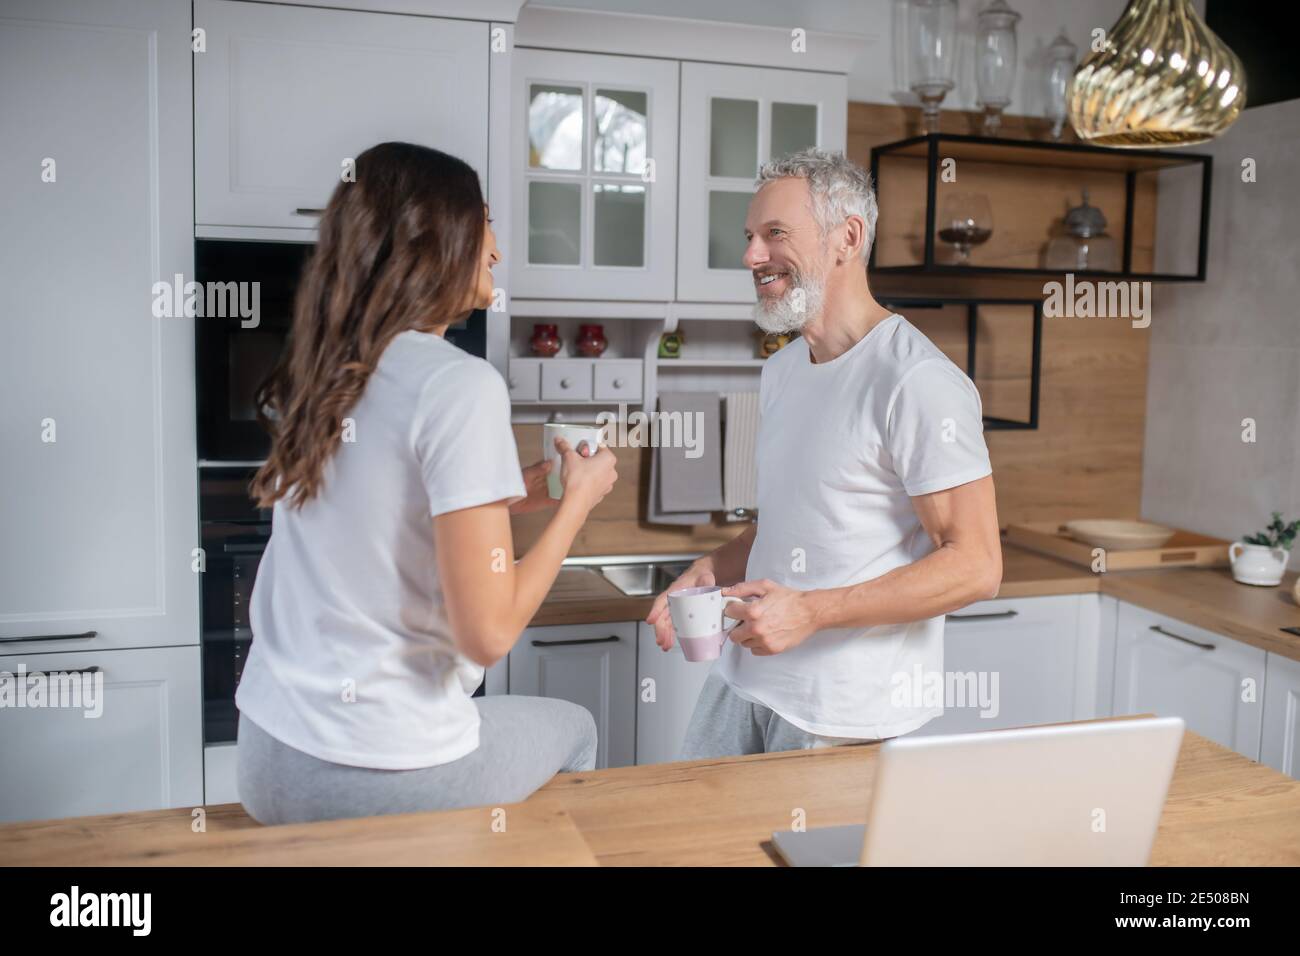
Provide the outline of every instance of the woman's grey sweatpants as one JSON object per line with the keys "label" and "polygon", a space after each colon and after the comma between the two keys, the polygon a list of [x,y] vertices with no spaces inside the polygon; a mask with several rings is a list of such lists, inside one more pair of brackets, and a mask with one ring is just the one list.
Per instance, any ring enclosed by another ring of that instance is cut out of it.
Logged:
{"label": "woman's grey sweatpants", "polygon": [[265,825],[514,803],[523,800],[559,772],[590,771],[595,767],[598,734],[591,714],[581,706],[557,699],[502,695],[473,699],[481,716],[479,748],[458,760],[432,767],[407,770],[382,770],[338,764],[318,759],[282,743],[242,714],[238,730],[238,790],[241,803],[252,818]]}

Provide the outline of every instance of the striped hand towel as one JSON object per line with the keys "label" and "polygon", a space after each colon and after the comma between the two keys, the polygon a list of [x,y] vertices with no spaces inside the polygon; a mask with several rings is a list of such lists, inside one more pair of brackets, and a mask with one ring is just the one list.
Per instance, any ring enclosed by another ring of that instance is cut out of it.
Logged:
{"label": "striped hand towel", "polygon": [[759,420],[759,393],[751,392],[724,392],[725,412],[725,424],[723,478],[723,501],[725,512],[730,515],[740,508],[753,513],[757,507],[757,476],[756,457]]}

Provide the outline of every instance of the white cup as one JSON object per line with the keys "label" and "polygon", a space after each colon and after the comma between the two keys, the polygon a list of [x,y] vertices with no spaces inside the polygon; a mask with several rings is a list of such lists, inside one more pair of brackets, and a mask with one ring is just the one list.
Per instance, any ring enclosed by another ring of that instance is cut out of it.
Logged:
{"label": "white cup", "polygon": [[561,499],[563,491],[561,455],[555,447],[555,439],[562,436],[574,450],[582,454],[581,443],[586,442],[590,448],[586,451],[585,458],[596,454],[604,432],[601,426],[582,425],[562,423],[545,423],[543,434],[543,450],[544,460],[552,461],[553,465],[547,476],[548,494],[553,499]]}
{"label": "white cup", "polygon": [[669,592],[668,603],[673,625],[684,656],[689,661],[705,661],[717,659],[727,638],[727,633],[740,622],[723,614],[723,609],[732,602],[746,603],[741,597],[721,595],[722,588],[717,586],[701,586]]}

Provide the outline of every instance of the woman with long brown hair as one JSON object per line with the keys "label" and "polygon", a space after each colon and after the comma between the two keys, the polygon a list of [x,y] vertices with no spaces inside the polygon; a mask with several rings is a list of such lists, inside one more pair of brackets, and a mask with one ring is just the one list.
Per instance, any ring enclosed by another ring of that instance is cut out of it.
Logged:
{"label": "woman with long brown hair", "polygon": [[279,823],[520,801],[558,771],[585,770],[595,765],[595,724],[587,710],[560,700],[511,696],[471,698],[486,668],[506,655],[540,605],[586,516],[616,482],[614,455],[604,447],[586,457],[560,442],[563,497],[535,546],[516,564],[508,515],[548,506],[545,464],[520,471],[505,383],[488,362],[464,353],[442,337],[448,325],[493,301],[492,266],[500,259],[477,177],[467,164],[435,149],[385,142],[357,157],[355,182],[339,183],[319,223],[319,240],[299,283],[287,355],[259,396],[274,443],[251,488],[261,507],[273,507],[273,531],[257,576],[250,609],[254,641],[239,689],[238,776],[241,801],[255,820]]}

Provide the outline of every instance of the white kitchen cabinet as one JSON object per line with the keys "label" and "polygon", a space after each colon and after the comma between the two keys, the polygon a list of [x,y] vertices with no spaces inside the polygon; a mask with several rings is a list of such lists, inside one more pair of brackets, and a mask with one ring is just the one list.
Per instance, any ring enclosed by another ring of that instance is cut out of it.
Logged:
{"label": "white kitchen cabinet", "polygon": [[[9,226],[0,238],[0,262],[4,263],[4,346],[0,350],[0,432],[5,438],[0,529],[6,555],[0,573],[0,654],[64,653],[68,660],[110,648],[199,644],[197,530],[193,319],[152,315],[156,283],[193,279],[190,7],[172,0],[11,0],[0,22],[0,123],[6,146],[0,152],[0,220]],[[9,761],[0,775],[13,788],[27,771]],[[93,787],[69,800],[93,800]]]}
{"label": "white kitchen cabinet", "polygon": [[1268,652],[1267,659],[1260,761],[1294,778],[1300,779],[1300,662]]}
{"label": "white kitchen cabinet", "polygon": [[1264,651],[1134,605],[1120,603],[1116,645],[1114,714],[1151,713],[1184,718],[1188,729],[1256,761],[1260,758],[1266,659]]}
{"label": "white kitchen cabinet", "polygon": [[635,622],[610,623],[527,628],[509,655],[509,693],[513,695],[541,696],[567,700],[585,707],[595,719],[599,740],[596,768],[632,765],[635,758],[637,635]]}
{"label": "white kitchen cabinet", "polygon": [[712,662],[690,662],[685,659],[678,641],[668,653],[656,646],[653,626],[638,622],[638,648],[636,747],[636,763],[640,765],[680,760],[685,733],[701,690],[713,666]]}
{"label": "white kitchen cabinet", "polygon": [[514,53],[512,114],[513,220],[509,258],[512,296],[524,298],[669,300],[673,294],[676,242],[678,64],[674,61],[520,48]]}
{"label": "white kitchen cabinet", "polygon": [[236,742],[217,743],[204,746],[204,765],[203,769],[204,803],[208,806],[239,802],[237,781],[238,751]]}
{"label": "white kitchen cabinet", "polygon": [[1116,645],[1118,629],[1120,601],[1108,595],[1099,595],[1098,608],[1099,613],[1097,625],[1098,630],[1095,705],[1095,716],[1099,718],[1114,716],[1114,682]]}
{"label": "white kitchen cabinet", "polygon": [[344,163],[378,142],[403,141],[436,148],[465,160],[476,169],[487,188],[489,26],[486,22],[287,6],[231,0],[194,0],[194,24],[206,31],[207,52],[194,55],[195,177],[195,218],[201,234],[205,227],[248,227],[315,230],[318,215],[345,172]]}
{"label": "white kitchen cabinet", "polygon": [[944,655],[945,686],[962,687],[961,695],[947,699],[945,713],[915,732],[919,735],[975,732],[1096,717],[1097,646],[1097,594],[1084,594],[984,601],[948,615],[945,624]]}
{"label": "white kitchen cabinet", "polygon": [[[202,805],[204,797],[199,650],[198,646],[124,650],[11,655],[0,657],[0,678],[9,684],[10,692],[23,695],[25,706],[0,706],[0,822]],[[44,686],[48,692],[37,698],[37,686]]]}
{"label": "white kitchen cabinet", "polygon": [[677,296],[680,301],[719,302],[753,302],[755,297],[751,274],[742,263],[746,245],[744,223],[756,176],[762,162],[812,146],[843,152],[846,143],[847,87],[844,75],[688,62],[681,66],[681,145],[678,232]]}

